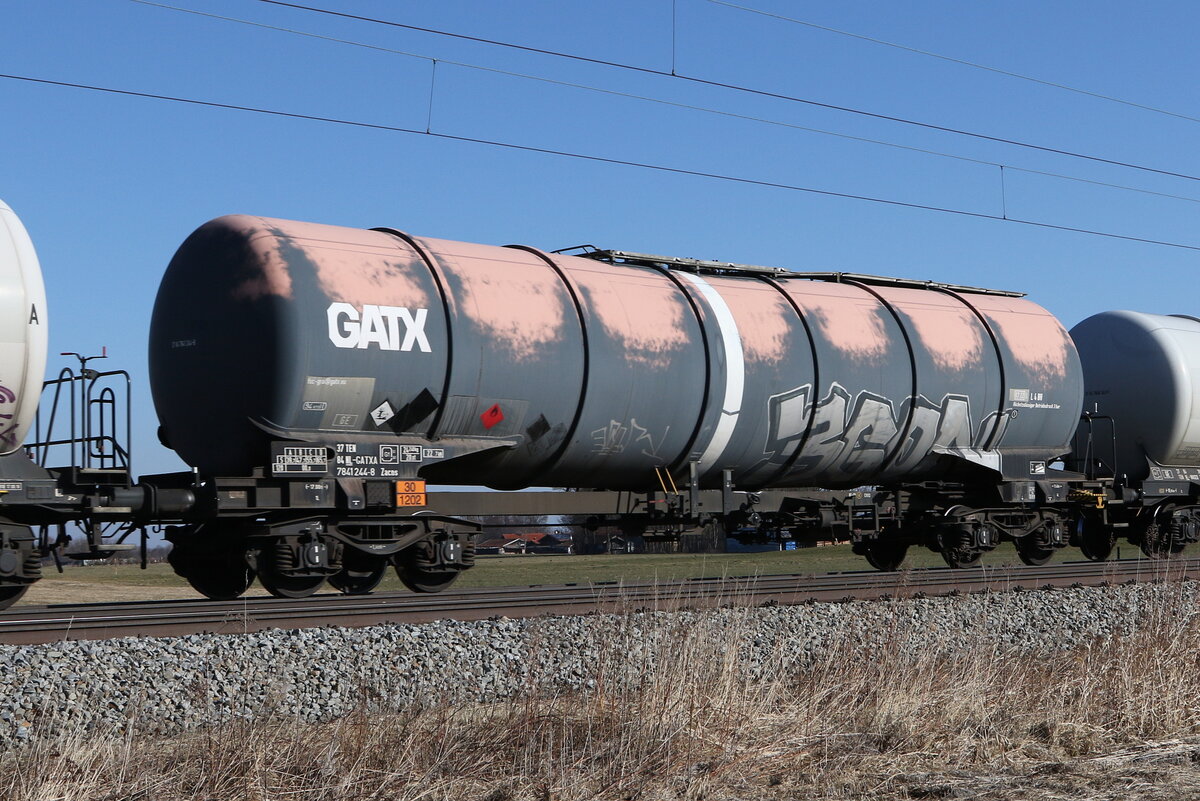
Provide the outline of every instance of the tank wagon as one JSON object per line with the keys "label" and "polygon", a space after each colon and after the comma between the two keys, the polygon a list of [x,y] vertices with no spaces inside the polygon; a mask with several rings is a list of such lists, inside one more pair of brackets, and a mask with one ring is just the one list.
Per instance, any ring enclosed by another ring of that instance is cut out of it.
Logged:
{"label": "tank wagon", "polygon": [[[272,594],[298,598],[329,584],[347,593],[370,592],[390,567],[417,592],[441,590],[473,563],[472,535],[501,518],[563,516],[667,541],[703,531],[737,532],[742,537],[844,540],[880,569],[894,569],[912,545],[932,548],[954,566],[971,566],[1001,541],[1013,540],[1026,563],[1041,563],[1068,543],[1101,560],[1122,535],[1154,554],[1173,553],[1196,539],[1200,454],[1191,402],[1200,360],[1200,321],[1116,312],[1083,322],[1071,336],[1051,314],[1019,293],[845,273],[811,273],[581,247],[552,253],[525,246],[495,247],[419,237],[389,228],[364,230],[247,216],[214,219],[187,238],[166,270],[154,308],[150,334],[150,375],[161,440],[193,468],[190,472],[132,478],[104,380],[126,375],[80,367],[47,384],[58,399],[73,398],[80,422],[67,438],[41,435],[21,450],[45,356],[44,308],[36,260],[17,219],[6,208],[1,281],[27,292],[13,302],[3,386],[21,386],[6,454],[0,457],[0,585],[13,601],[35,576],[39,556],[59,551],[68,521],[83,524],[89,559],[145,542],[147,526],[166,524],[174,569],[210,598],[236,598],[257,577]],[[532,492],[433,492],[429,485],[559,488]],[[1124,393],[1149,386],[1169,388],[1161,409],[1151,410]],[[1123,347],[1145,379],[1127,383],[1113,353]],[[72,445],[67,467],[46,466],[52,446]]]}
{"label": "tank wagon", "polygon": [[[151,380],[165,443],[206,474],[287,477],[311,453],[333,454],[332,460],[303,466],[332,479],[346,498],[389,497],[394,480],[487,485],[500,489],[547,486],[642,492],[681,486],[742,492],[788,487],[847,488],[908,483],[976,484],[980,474],[996,474],[1035,500],[1031,472],[1066,453],[1077,424],[1084,382],[1074,348],[1063,326],[1041,307],[1012,293],[844,274],[817,275],[605,251],[573,255],[427,239],[388,229],[369,231],[243,216],[212,220],[183,243],[162,280],[150,333]],[[954,489],[957,525],[943,538],[989,544],[1001,519],[1011,532],[1067,523],[1046,513],[967,511],[983,502]],[[814,520],[828,515],[829,503],[791,505]]]}
{"label": "tank wagon", "polygon": [[1196,489],[1200,486],[1200,319],[1184,315],[1163,315],[1126,311],[1100,312],[1078,324],[1071,332],[1085,369],[1085,407],[1073,452],[1074,465],[1092,479],[1102,479],[1106,490],[1101,508],[1085,512],[1079,523],[1085,554],[1106,557],[1117,535],[1123,535],[1151,556],[1176,554],[1200,537],[1200,508]]}
{"label": "tank wagon", "polygon": [[[0,200],[0,290],[0,477],[0,491],[11,492],[10,476],[26,477],[28,460],[19,452],[33,422],[39,401],[47,357],[47,341],[45,293],[39,263],[32,242],[20,220],[7,204]],[[41,576],[40,561],[32,528],[21,523],[21,514],[0,517],[0,608],[14,602],[32,582]],[[53,483],[47,480],[44,486],[52,489]]]}

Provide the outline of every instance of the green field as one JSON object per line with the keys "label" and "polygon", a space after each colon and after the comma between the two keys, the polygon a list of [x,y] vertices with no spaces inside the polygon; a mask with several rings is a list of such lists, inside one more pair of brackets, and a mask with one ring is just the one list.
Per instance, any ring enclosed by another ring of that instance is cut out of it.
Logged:
{"label": "green field", "polygon": [[[800,574],[870,570],[864,559],[853,554],[848,544],[788,551],[728,554],[649,554],[484,556],[454,585],[459,588],[607,582],[667,581],[694,578]],[[142,570],[135,565],[67,565],[62,575],[51,570],[24,598],[21,605],[195,597],[196,593],[163,562]],[[913,547],[904,567],[944,567],[941,557],[925,549]],[[1020,563],[1012,545],[1006,543],[985,557],[984,564],[1003,565]],[[404,589],[394,574],[388,574],[378,591],[396,591]],[[1067,548],[1056,557],[1056,561],[1080,560],[1078,550]],[[1127,557],[1138,555],[1136,548],[1125,546],[1123,555]],[[257,583],[248,594],[264,594]]]}

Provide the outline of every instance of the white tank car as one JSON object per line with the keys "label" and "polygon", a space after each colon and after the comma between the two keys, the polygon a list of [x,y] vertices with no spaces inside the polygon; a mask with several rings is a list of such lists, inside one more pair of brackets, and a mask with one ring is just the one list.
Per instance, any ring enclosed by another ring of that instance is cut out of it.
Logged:
{"label": "white tank car", "polygon": [[[1190,475],[1200,466],[1200,319],[1179,315],[1161,315],[1127,311],[1113,311],[1096,314],[1075,326],[1070,332],[1080,354],[1085,380],[1085,411],[1109,416],[1116,422],[1116,473],[1134,481],[1152,478],[1173,478],[1149,464],[1147,457],[1159,466],[1188,469]],[[1113,451],[1105,422],[1096,421],[1093,455],[1107,463]]]}
{"label": "white tank car", "polygon": [[0,199],[0,454],[10,453],[20,448],[35,418],[45,372],[48,342],[45,292],[38,259],[30,238],[20,220],[8,205]]}

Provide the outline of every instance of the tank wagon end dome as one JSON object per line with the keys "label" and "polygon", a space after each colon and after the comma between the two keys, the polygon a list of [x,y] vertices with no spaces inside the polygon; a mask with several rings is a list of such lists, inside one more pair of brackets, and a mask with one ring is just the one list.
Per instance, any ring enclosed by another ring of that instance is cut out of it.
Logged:
{"label": "tank wagon end dome", "polygon": [[0,199],[0,453],[11,453],[19,448],[33,423],[40,397],[46,366],[48,343],[48,324],[44,286],[39,261],[27,231],[13,210]]}
{"label": "tank wagon end dome", "polygon": [[156,301],[149,334],[151,387],[165,440],[188,462],[216,472],[240,471],[253,462],[266,435],[257,426],[288,428],[296,409],[302,408],[305,380],[356,375],[355,368],[328,363],[319,367],[309,364],[311,354],[331,346],[327,333],[337,325],[342,346],[357,346],[365,337],[380,336],[379,325],[404,348],[404,328],[397,311],[427,307],[437,297],[435,289],[413,277],[414,267],[424,268],[416,251],[396,237],[383,232],[247,215],[227,215],[210,221],[193,232],[178,249],[166,271]]}
{"label": "tank wagon end dome", "polygon": [[1182,315],[1161,315],[1119,309],[1092,315],[1070,330],[1085,368],[1085,411],[1111,417],[1116,424],[1116,471],[1135,481],[1147,477],[1150,471],[1147,457],[1163,466],[1200,467],[1200,319]]}

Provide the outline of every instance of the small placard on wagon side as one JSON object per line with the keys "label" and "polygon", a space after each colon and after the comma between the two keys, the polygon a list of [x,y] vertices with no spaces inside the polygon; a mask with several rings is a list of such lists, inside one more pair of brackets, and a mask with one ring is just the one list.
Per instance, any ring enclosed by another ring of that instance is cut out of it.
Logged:
{"label": "small placard on wagon side", "polygon": [[426,484],[425,480],[404,480],[395,482],[396,488],[396,507],[422,507],[427,505]]}

